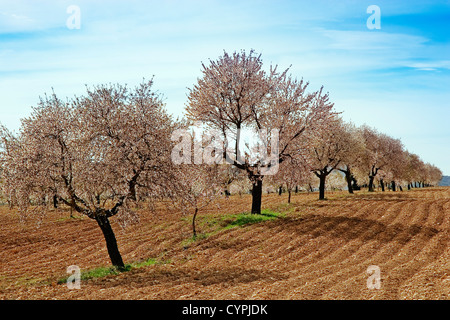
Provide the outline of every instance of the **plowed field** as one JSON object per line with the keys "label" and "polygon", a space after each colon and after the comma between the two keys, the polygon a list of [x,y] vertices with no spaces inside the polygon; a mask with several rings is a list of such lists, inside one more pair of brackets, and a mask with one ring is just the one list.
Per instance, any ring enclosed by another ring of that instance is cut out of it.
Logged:
{"label": "plowed field", "polygon": [[[159,263],[138,268],[115,275],[82,281],[80,290],[69,290],[65,284],[57,284],[58,279],[67,276],[66,268],[72,264],[86,270],[110,264],[102,234],[95,221],[85,218],[70,219],[67,210],[50,211],[39,226],[34,218],[20,225],[17,215],[6,207],[0,207],[0,299],[450,299],[450,188],[440,187],[398,192],[361,192],[351,195],[341,192],[327,193],[328,201],[318,201],[315,193],[293,195],[291,205],[286,204],[287,195],[263,194],[263,207],[284,214],[278,219],[224,229],[224,216],[249,211],[251,199],[249,195],[231,197],[220,201],[220,206],[199,213],[198,221],[199,237],[192,241],[190,216],[183,216],[175,210],[160,206],[154,212],[144,209],[140,210],[140,224],[122,230],[112,217],[112,223],[124,261],[130,263],[155,258]],[[369,289],[367,268],[372,265],[380,267],[381,289]]]}

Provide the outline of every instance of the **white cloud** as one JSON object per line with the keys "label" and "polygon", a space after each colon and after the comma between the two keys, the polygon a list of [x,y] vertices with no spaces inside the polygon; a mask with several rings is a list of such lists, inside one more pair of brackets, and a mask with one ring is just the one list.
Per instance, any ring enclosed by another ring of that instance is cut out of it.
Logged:
{"label": "white cloud", "polygon": [[351,51],[355,51],[359,50],[370,51],[400,50],[404,51],[412,49],[416,49],[422,47],[428,40],[427,38],[420,36],[396,33],[390,33],[376,30],[372,31],[353,31],[331,30],[323,30],[322,32],[324,36],[328,37],[331,41],[330,47],[336,49]]}
{"label": "white cloud", "polygon": [[442,61],[422,62],[415,62],[408,65],[409,67],[414,68],[419,70],[430,71],[435,71],[439,69],[450,69],[450,60],[442,60]]}
{"label": "white cloud", "polygon": [[34,29],[36,26],[36,21],[33,19],[25,15],[6,12],[0,12],[0,32],[5,32],[20,31]]}

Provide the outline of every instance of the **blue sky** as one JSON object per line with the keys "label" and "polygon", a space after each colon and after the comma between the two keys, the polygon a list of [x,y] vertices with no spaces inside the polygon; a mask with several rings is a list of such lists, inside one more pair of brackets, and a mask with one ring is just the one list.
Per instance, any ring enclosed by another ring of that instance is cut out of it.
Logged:
{"label": "blue sky", "polygon": [[[291,73],[310,82],[310,90],[317,90],[322,84],[345,119],[359,125],[365,123],[402,141],[408,150],[418,154],[425,161],[437,165],[446,175],[450,174],[450,1],[366,1],[290,1],[236,0],[82,1],[0,0],[0,122],[15,131],[20,125],[20,119],[29,115],[32,105],[36,105],[40,96],[53,90],[61,97],[71,97],[85,93],[85,84],[120,83],[132,86],[154,76],[155,88],[164,94],[167,108],[174,115],[182,115],[188,90],[200,75],[201,63],[218,57],[224,52],[252,48],[261,53],[266,66],[277,63],[282,69],[291,66]],[[371,4],[380,7],[381,29],[369,30],[365,21],[372,15],[366,11]],[[65,23],[70,16],[66,9],[71,5],[80,7],[80,29],[69,29]]]}

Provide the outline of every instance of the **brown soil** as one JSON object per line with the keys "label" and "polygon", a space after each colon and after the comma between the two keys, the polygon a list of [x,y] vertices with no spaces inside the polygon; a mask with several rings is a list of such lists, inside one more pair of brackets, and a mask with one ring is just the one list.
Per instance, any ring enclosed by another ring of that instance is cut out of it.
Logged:
{"label": "brown soil", "polygon": [[[450,207],[450,188],[441,187],[398,192],[361,192],[351,196],[341,192],[327,194],[328,201],[316,201],[317,194],[294,194],[291,205],[286,204],[287,195],[263,195],[263,207],[286,213],[283,218],[214,232],[205,238],[191,242],[191,219],[163,206],[153,212],[141,208],[141,223],[124,230],[112,219],[120,250],[126,263],[145,260],[151,257],[168,262],[134,269],[117,275],[82,281],[80,290],[69,290],[65,284],[57,284],[57,280],[66,275],[66,267],[76,265],[85,270],[110,264],[102,234],[96,223],[88,218],[70,219],[67,211],[50,211],[40,225],[32,219],[20,225],[17,215],[6,207],[0,207],[0,299],[448,299],[450,295],[450,251],[449,247]],[[220,208],[214,207],[199,214],[199,228],[202,234],[218,230],[220,223],[215,223],[220,215],[248,211],[250,207],[250,195],[232,197],[220,201]],[[367,289],[367,268],[372,265],[379,266],[381,273],[381,289]]]}

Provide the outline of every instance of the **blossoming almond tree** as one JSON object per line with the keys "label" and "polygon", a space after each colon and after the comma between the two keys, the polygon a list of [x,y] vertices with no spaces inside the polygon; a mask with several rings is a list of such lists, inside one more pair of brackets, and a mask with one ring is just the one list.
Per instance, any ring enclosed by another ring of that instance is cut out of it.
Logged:
{"label": "blossoming almond tree", "polygon": [[417,181],[418,174],[420,167],[420,163],[422,162],[419,156],[416,154],[406,151],[407,164],[406,167],[405,178],[408,184],[408,190],[409,190],[414,187],[415,183],[415,181]]}
{"label": "blossoming almond tree", "polygon": [[289,158],[281,163],[278,171],[276,175],[270,177],[271,182],[277,185],[281,186],[285,186],[288,193],[288,203],[291,203],[291,199],[292,191],[299,186],[301,186],[309,183],[310,179],[311,172],[305,167],[304,163],[293,158]]}
{"label": "blossoming almond tree", "polygon": [[[194,121],[201,121],[209,127],[219,131],[223,136],[225,142],[224,157],[228,163],[233,165],[239,169],[245,171],[252,184],[252,213],[261,213],[262,184],[264,176],[275,173],[278,164],[288,158],[293,156],[296,149],[293,144],[311,130],[326,126],[333,106],[328,100],[328,95],[321,90],[311,93],[306,92],[308,84],[297,80],[287,75],[287,70],[280,73],[276,67],[270,67],[269,72],[264,71],[261,56],[252,51],[248,54],[244,51],[239,53],[235,52],[231,54],[225,53],[215,61],[210,61],[209,65],[202,64],[202,76],[194,87],[190,89],[186,111],[187,117]],[[264,156],[256,161],[249,161],[247,157],[243,157],[241,134],[241,129],[250,129],[257,132],[262,130],[269,133],[262,139],[262,143],[271,157]],[[275,147],[272,142],[277,139]]]}
{"label": "blossoming almond tree", "polygon": [[325,185],[327,176],[338,167],[349,152],[351,152],[351,144],[350,146],[351,133],[345,130],[345,125],[342,119],[335,117],[333,121],[328,124],[328,127],[321,130],[317,130],[314,135],[309,136],[309,148],[303,147],[302,150],[302,157],[307,166],[319,179],[319,200],[325,200]]}
{"label": "blossoming almond tree", "polygon": [[439,168],[434,165],[430,164],[428,164],[426,165],[427,169],[427,179],[424,181],[426,182],[428,186],[437,186],[442,179],[443,175],[443,173]]}
{"label": "blossoming almond tree", "polygon": [[355,180],[355,172],[360,165],[362,155],[364,154],[364,143],[361,134],[360,130],[356,126],[351,123],[343,123],[342,129],[344,134],[346,135],[346,140],[348,144],[348,151],[343,155],[342,160],[338,166],[337,169],[343,173],[344,173],[347,184],[347,189],[350,194],[354,193],[353,192],[353,184]]}
{"label": "blossoming almond tree", "polygon": [[54,94],[42,98],[29,117],[24,119],[18,136],[2,134],[3,147],[1,153],[2,164],[5,172],[5,188],[10,197],[19,207],[22,212],[28,212],[30,208],[30,200],[34,206],[44,207],[43,197],[56,197],[59,202],[96,221],[103,233],[112,264],[120,268],[125,267],[109,219],[116,215],[122,223],[132,222],[137,219],[130,206],[140,197],[140,189],[150,196],[158,194],[164,187],[168,172],[167,165],[170,161],[171,143],[170,134],[174,129],[173,121],[165,110],[160,96],[152,90],[153,81],[146,81],[131,91],[124,85],[103,85],[88,89],[86,95],[69,101],[63,101]]}
{"label": "blossoming almond tree", "polygon": [[361,128],[365,146],[364,153],[362,158],[361,167],[368,173],[369,181],[369,190],[370,192],[374,191],[374,180],[381,170],[388,172],[389,166],[393,166],[398,163],[398,160],[401,156],[403,152],[403,145],[399,140],[378,132],[374,129],[367,126],[362,126]]}
{"label": "blossoming almond tree", "polygon": [[[407,166],[408,162],[407,153],[403,149],[403,145],[401,149],[392,157],[390,162],[387,168],[390,183],[392,191],[396,191],[398,187],[402,192],[403,190],[402,184],[406,180],[407,174]],[[384,185],[384,180],[380,182]]]}
{"label": "blossoming almond tree", "polygon": [[417,179],[419,182],[419,186],[425,187],[430,186],[437,186],[441,180],[442,178],[442,172],[440,169],[433,165],[429,163],[424,163],[422,162],[421,170],[419,171]]}

